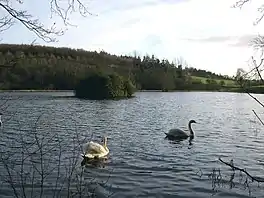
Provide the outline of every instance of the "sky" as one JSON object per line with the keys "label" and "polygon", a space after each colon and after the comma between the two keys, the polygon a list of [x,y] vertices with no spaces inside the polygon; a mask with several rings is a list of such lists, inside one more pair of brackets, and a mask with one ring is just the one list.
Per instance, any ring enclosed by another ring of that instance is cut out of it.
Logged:
{"label": "sky", "polygon": [[[74,12],[70,17],[70,22],[77,26],[68,26],[65,35],[58,37],[59,42],[53,43],[45,43],[38,38],[37,44],[60,47],[81,48],[87,50],[102,50],[114,54],[128,54],[132,55],[135,51],[140,55],[153,54],[159,58],[165,58],[171,61],[178,59],[185,60],[188,65],[194,67],[230,76],[235,75],[237,68],[250,69],[249,60],[255,53],[252,48],[248,45],[249,41],[257,35],[262,33],[261,28],[264,22],[254,25],[255,20],[258,16],[257,8],[260,6],[259,1],[255,0],[247,4],[241,9],[231,7],[237,0],[125,0],[127,1],[113,0],[109,1],[103,0],[83,0],[93,15],[83,17]],[[50,19],[49,1],[43,1],[29,0],[23,4],[18,6],[28,9],[31,14],[37,16],[46,25],[53,24],[55,20],[58,27],[64,27],[62,22],[55,17]],[[17,24],[9,30],[1,33],[2,43],[6,43],[25,44],[30,43],[37,37],[21,25]]]}

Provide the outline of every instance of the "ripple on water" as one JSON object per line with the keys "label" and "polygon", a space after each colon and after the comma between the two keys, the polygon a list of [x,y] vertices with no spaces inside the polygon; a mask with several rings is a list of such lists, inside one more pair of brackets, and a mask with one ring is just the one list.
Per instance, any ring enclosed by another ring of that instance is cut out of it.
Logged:
{"label": "ripple on water", "polygon": [[[58,163],[59,150],[55,148],[59,142],[63,149],[63,164],[65,168],[74,155],[80,155],[81,150],[78,144],[91,140],[100,141],[103,135],[107,135],[110,152],[109,162],[99,167],[87,166],[84,170],[84,177],[86,181],[97,178],[92,185],[97,187],[95,191],[98,197],[105,197],[113,192],[114,197],[202,197],[249,197],[248,189],[239,183],[239,176],[235,177],[235,187],[230,189],[230,168],[218,162],[218,156],[227,161],[233,158],[236,165],[246,169],[255,175],[264,175],[262,170],[264,163],[263,157],[264,135],[261,131],[257,133],[253,131],[258,123],[250,112],[254,109],[258,111],[263,110],[245,95],[229,93],[189,92],[158,93],[156,92],[137,93],[135,98],[129,100],[113,101],[85,101],[72,98],[62,98],[57,96],[70,93],[21,93],[7,94],[9,98],[13,97],[12,104],[6,109],[6,113],[3,117],[4,126],[0,142],[1,154],[10,154],[14,156],[20,156],[22,147],[18,144],[21,139],[21,133],[29,148],[34,141],[35,133],[45,138],[52,137],[52,141],[47,148],[49,165]],[[172,128],[179,127],[186,129],[189,119],[194,119],[199,123],[192,126],[196,133],[191,146],[188,141],[175,142],[164,139],[166,131]],[[214,169],[221,169],[222,182],[218,183],[210,178]],[[251,187],[253,196],[260,197],[264,194],[264,190],[253,183]],[[7,197],[12,192],[7,185],[2,185],[0,191],[1,195]],[[57,172],[55,170],[47,184],[47,189],[54,184]],[[37,154],[33,153],[34,160],[39,160]],[[38,118],[39,124],[36,129],[34,124]],[[4,167],[0,166],[1,172],[5,171]],[[19,166],[15,160],[13,166]]]}

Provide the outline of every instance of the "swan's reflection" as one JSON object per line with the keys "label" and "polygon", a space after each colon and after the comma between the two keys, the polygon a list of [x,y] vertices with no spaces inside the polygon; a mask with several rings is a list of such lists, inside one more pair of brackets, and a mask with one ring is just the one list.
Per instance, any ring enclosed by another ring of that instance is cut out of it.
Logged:
{"label": "swan's reflection", "polygon": [[[169,139],[170,140],[169,143],[174,144],[181,144],[183,141],[184,140],[186,139],[170,139],[167,137],[165,137],[165,139]],[[188,143],[189,141],[189,146],[192,146],[193,145],[192,140],[193,142],[194,137],[189,137]]]}
{"label": "swan's reflection", "polygon": [[190,146],[194,144],[192,142],[194,138],[195,137],[190,137],[189,140],[189,144]]}
{"label": "swan's reflection", "polygon": [[81,163],[81,166],[89,167],[89,166],[101,168],[105,168],[105,164],[109,163],[110,161],[107,157],[103,158],[98,158],[92,159],[86,158],[84,157]]}

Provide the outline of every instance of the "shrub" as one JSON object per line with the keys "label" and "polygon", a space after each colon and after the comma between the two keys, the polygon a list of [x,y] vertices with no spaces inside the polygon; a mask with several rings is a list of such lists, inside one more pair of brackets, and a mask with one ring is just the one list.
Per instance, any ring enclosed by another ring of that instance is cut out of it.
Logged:
{"label": "shrub", "polygon": [[134,94],[135,88],[131,82],[131,81],[115,73],[108,74],[100,72],[96,72],[91,74],[87,77],[81,80],[80,81],[77,85],[75,91],[75,96],[79,98],[91,99],[94,100],[110,99],[121,98],[130,97]]}

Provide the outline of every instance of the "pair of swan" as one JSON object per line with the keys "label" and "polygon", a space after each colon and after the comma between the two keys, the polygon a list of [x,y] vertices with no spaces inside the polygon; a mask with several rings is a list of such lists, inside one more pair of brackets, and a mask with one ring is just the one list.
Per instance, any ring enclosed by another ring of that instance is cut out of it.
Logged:
{"label": "pair of swan", "polygon": [[84,153],[83,158],[90,159],[95,159],[106,158],[109,153],[109,149],[107,147],[107,137],[103,137],[103,145],[101,145],[98,143],[91,141],[85,144],[83,149]]}
{"label": "pair of swan", "polygon": [[[106,158],[109,153],[109,149],[107,147],[107,137],[103,137],[103,145],[101,145],[92,141],[91,141],[84,145],[84,153],[83,158],[88,159],[95,159]],[[189,137],[192,139],[194,138],[194,133],[191,127],[191,124],[196,123],[198,123],[194,120],[190,120],[188,124],[188,128],[190,132],[190,134],[188,134],[182,130],[180,129],[170,129],[168,133],[164,133],[166,134],[166,138],[173,139],[185,139]]]}

